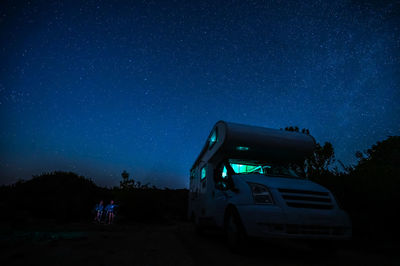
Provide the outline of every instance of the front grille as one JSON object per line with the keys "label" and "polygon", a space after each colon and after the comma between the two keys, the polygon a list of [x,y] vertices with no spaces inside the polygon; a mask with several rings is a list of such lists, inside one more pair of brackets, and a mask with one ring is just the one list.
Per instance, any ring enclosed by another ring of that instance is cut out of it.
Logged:
{"label": "front grille", "polygon": [[342,227],[329,226],[313,225],[290,224],[277,224],[261,223],[257,223],[258,225],[267,227],[269,232],[276,233],[284,233],[292,235],[309,235],[332,236],[343,236],[348,232],[348,228]]}
{"label": "front grille", "polygon": [[307,190],[287,189],[278,189],[286,203],[288,207],[300,208],[323,209],[332,209],[333,205],[332,200],[328,192],[312,191]]}
{"label": "front grille", "polygon": [[341,227],[331,227],[327,226],[311,225],[286,225],[286,233],[291,234],[313,235],[333,235],[337,236],[344,235],[345,231],[345,228]]}

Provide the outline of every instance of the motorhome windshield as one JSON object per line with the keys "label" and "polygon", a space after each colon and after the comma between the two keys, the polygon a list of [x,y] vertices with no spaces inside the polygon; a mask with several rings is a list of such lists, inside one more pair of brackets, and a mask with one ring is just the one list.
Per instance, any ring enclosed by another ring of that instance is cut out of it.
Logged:
{"label": "motorhome windshield", "polygon": [[282,164],[274,164],[263,162],[254,161],[234,160],[229,160],[229,163],[233,170],[237,174],[260,174],[268,176],[277,177],[300,178],[289,166]]}

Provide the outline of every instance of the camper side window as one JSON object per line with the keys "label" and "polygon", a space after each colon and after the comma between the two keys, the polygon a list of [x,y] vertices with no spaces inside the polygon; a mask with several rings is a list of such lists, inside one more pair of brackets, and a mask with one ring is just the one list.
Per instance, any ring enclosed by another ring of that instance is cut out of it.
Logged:
{"label": "camper side window", "polygon": [[209,142],[209,149],[211,149],[217,141],[218,137],[218,133],[217,128],[215,128],[210,137]]}
{"label": "camper side window", "polygon": [[206,169],[204,166],[201,170],[201,181],[205,180],[206,178]]}
{"label": "camper side window", "polygon": [[201,191],[204,192],[206,188],[206,166],[205,166],[201,168],[200,176],[201,186]]}
{"label": "camper side window", "polygon": [[225,164],[222,164],[218,169],[215,176],[215,185],[217,189],[222,190],[228,190],[230,187],[230,180],[228,172],[228,170]]}
{"label": "camper side window", "polygon": [[190,173],[190,177],[191,181],[193,178],[194,180],[195,172],[193,169]]}
{"label": "camper side window", "polygon": [[227,179],[228,175],[228,171],[225,165],[224,165],[222,170],[221,177],[223,179]]}

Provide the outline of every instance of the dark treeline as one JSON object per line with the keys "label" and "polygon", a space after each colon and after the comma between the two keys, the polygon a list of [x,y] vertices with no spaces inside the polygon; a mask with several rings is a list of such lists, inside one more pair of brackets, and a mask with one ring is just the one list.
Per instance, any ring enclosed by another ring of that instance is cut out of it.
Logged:
{"label": "dark treeline", "polygon": [[[400,136],[390,136],[385,140],[378,142],[369,149],[363,152],[358,151],[354,154],[358,159],[357,165],[345,166],[341,161],[335,159],[334,149],[331,143],[327,142],[323,144],[317,143],[315,151],[311,156],[304,161],[296,164],[297,171],[309,179],[326,187],[334,194],[341,208],[347,211],[353,223],[353,234],[355,238],[394,239],[398,237],[400,232],[399,226],[400,220]],[[300,132],[298,127],[288,127],[284,130]],[[300,131],[309,135],[307,128]],[[335,160],[337,163],[335,167]]]}
{"label": "dark treeline", "polygon": [[[0,220],[16,223],[31,223],[46,220],[51,220],[57,222],[90,221],[94,218],[93,207],[100,199],[104,200],[106,205],[112,198],[119,206],[117,222],[121,223],[133,221],[162,223],[178,219],[186,219],[188,189],[161,189],[149,184],[142,184],[129,177],[129,173],[124,170],[119,187],[109,188],[99,187],[91,180],[70,172],[53,172],[35,176],[30,181],[20,181],[10,186],[0,186]],[[329,142],[322,144],[318,143],[314,154],[302,162],[298,162],[294,166],[299,173],[331,190],[338,201],[340,206],[348,212],[352,220],[354,237],[360,239],[366,238],[373,239],[382,238],[386,239],[398,236],[400,220],[399,216],[400,210],[400,136],[391,136],[385,140],[377,143],[366,151],[356,153],[358,164],[351,166],[345,166],[338,160],[336,165],[333,146]],[[292,131],[300,131],[296,126],[285,129]],[[302,131],[309,134],[307,130]]]}
{"label": "dark treeline", "polygon": [[110,200],[114,200],[118,205],[118,222],[134,221],[164,223],[176,219],[184,219],[186,214],[188,190],[184,189],[160,189],[154,186],[142,185],[132,179],[126,178],[126,172],[122,173],[123,178],[120,187],[108,188],[98,186],[91,180],[71,172],[56,171],[35,176],[30,180],[18,182],[10,186],[0,186],[0,219],[17,224],[35,223],[46,221],[51,221],[61,223],[83,221],[91,221],[95,216],[93,208],[102,199],[107,205]]}
{"label": "dark treeline", "polygon": [[330,189],[334,194],[341,205],[350,214],[353,224],[353,229],[355,237],[385,239],[389,238],[394,239],[398,237],[400,232],[399,226],[400,222],[400,148],[400,137],[396,135],[374,145],[363,153],[359,152],[355,153],[359,160],[357,166],[345,167],[343,172],[339,172],[335,169],[327,172],[319,176],[312,177],[312,179]]}

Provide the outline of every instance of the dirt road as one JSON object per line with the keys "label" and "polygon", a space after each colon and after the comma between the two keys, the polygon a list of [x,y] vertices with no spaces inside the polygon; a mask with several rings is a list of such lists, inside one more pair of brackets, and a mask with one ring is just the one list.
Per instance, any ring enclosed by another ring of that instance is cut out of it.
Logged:
{"label": "dirt road", "polygon": [[236,265],[400,265],[399,255],[395,253],[396,247],[380,244],[381,250],[377,250],[373,248],[366,249],[354,246],[339,249],[335,254],[322,254],[302,244],[285,241],[266,243],[254,242],[244,254],[232,254],[226,246],[223,234],[216,232],[207,232],[203,235],[196,235],[192,224],[180,222],[175,224],[166,226],[138,224],[130,225],[69,225],[40,231],[39,228],[22,231],[4,231],[0,236],[0,265],[123,265]]}

